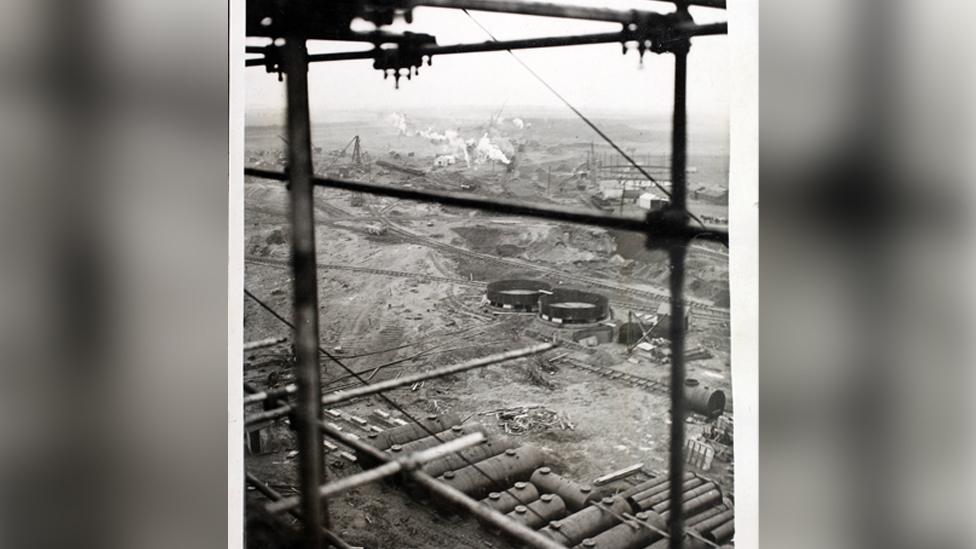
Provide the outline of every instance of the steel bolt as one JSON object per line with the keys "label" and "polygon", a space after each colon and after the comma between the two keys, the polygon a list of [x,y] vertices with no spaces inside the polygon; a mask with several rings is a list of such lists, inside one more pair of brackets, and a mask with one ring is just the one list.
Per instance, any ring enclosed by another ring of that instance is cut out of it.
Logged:
{"label": "steel bolt", "polygon": [[443,474],[444,478],[448,479],[452,479],[455,477],[455,473],[452,471],[448,471]]}
{"label": "steel bolt", "polygon": [[562,524],[560,521],[556,520],[557,521],[552,521],[549,525],[551,529],[555,530],[559,530],[561,528]]}
{"label": "steel bolt", "polygon": [[516,451],[513,449],[507,449],[505,453],[509,456],[513,456],[516,455]]}
{"label": "steel bolt", "polygon": [[544,494],[540,496],[540,500],[547,503],[553,500],[553,495],[551,494]]}
{"label": "steel bolt", "polygon": [[515,509],[515,512],[520,514],[524,514],[528,511],[526,507],[522,505],[518,505]]}
{"label": "steel bolt", "polygon": [[541,474],[546,475],[550,474],[551,472],[551,468],[547,467],[543,467],[539,470]]}
{"label": "steel bolt", "polygon": [[525,482],[519,481],[514,484],[514,487],[519,490],[525,489],[527,485]]}
{"label": "steel bolt", "polygon": [[490,498],[488,499],[496,500],[500,499],[500,494],[497,492],[491,492],[488,497]]}

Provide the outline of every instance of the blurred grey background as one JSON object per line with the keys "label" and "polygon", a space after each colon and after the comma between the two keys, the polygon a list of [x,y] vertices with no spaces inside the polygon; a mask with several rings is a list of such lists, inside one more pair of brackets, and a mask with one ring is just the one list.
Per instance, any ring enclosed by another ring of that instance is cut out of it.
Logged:
{"label": "blurred grey background", "polygon": [[[227,474],[228,26],[226,2],[38,1],[8,3],[0,25],[4,77],[0,86],[0,147],[5,173],[0,197],[3,364],[0,403],[0,545],[7,547],[218,547],[228,544]],[[973,321],[974,46],[972,1],[778,0],[761,3],[760,470],[760,539],[765,547],[972,547],[973,541],[972,339]]]}

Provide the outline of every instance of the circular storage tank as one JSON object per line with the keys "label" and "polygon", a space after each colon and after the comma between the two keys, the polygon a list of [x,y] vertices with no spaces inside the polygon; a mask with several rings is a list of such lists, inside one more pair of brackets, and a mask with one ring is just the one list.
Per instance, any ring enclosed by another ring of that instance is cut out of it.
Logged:
{"label": "circular storage tank", "polygon": [[550,290],[550,285],[546,282],[535,280],[510,279],[492,282],[487,285],[486,296],[491,305],[498,308],[519,311],[533,312],[538,310],[540,290]]}
{"label": "circular storage tank", "polygon": [[540,315],[543,320],[561,324],[572,324],[595,323],[606,319],[609,315],[609,303],[607,298],[600,294],[580,290],[557,288],[549,294],[542,294],[539,300]]}
{"label": "circular storage tank", "polygon": [[635,322],[629,322],[621,325],[618,332],[618,343],[625,345],[634,345],[643,337],[644,333],[640,325]]}

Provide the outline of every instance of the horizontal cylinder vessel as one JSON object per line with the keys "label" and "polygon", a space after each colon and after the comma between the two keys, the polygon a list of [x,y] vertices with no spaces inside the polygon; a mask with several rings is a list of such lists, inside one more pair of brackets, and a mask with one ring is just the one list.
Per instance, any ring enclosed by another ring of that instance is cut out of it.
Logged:
{"label": "horizontal cylinder vessel", "polygon": [[366,442],[380,450],[386,450],[394,444],[404,444],[448,429],[455,425],[461,424],[457,414],[449,413],[442,415],[430,415],[420,419],[417,423],[411,423],[383,431],[379,433],[370,433],[366,438]]}
{"label": "horizontal cylinder vessel", "polygon": [[595,497],[594,491],[591,486],[582,484],[554,473],[549,467],[542,467],[533,472],[530,481],[543,493],[552,493],[560,496],[570,511],[578,511],[590,503]]}
{"label": "horizontal cylinder vessel", "polygon": [[454,425],[449,429],[403,444],[395,444],[385,451],[397,457],[403,457],[419,451],[431,448],[465,435],[484,431],[484,427],[480,424],[477,423],[463,426],[459,425]]}
{"label": "horizontal cylinder vessel", "polygon": [[504,491],[492,492],[485,498],[481,502],[487,506],[501,513],[506,514],[512,511],[519,505],[523,505],[531,502],[537,499],[540,495],[537,487],[530,482],[520,482],[515,483],[513,486]]}
{"label": "horizontal cylinder vessel", "polygon": [[515,482],[528,480],[533,470],[542,465],[544,457],[542,451],[534,445],[525,445],[515,449],[510,449],[498,455],[457,470],[445,472],[439,479],[445,483],[476,499],[484,498],[490,491],[513,485]]}
{"label": "horizontal cylinder vessel", "polygon": [[710,388],[700,384],[698,380],[690,378],[685,380],[684,387],[684,391],[687,404],[689,410],[698,413],[707,417],[717,417],[723,413],[726,403],[726,396],[724,391]]}
{"label": "horizontal cylinder vessel", "polygon": [[467,466],[501,454],[507,450],[517,447],[515,442],[509,439],[498,439],[494,440],[486,440],[480,443],[457,452],[431,461],[423,466],[423,470],[428,474],[435,477],[439,476],[448,471],[460,469]]}
{"label": "horizontal cylinder vessel", "polygon": [[599,505],[590,505],[562,519],[553,521],[546,527],[540,530],[540,533],[568,547],[574,546],[585,539],[596,535],[618,524],[617,516],[633,512],[632,508],[625,499],[605,497],[601,500]]}
{"label": "horizontal cylinder vessel", "polygon": [[512,520],[532,529],[537,529],[545,525],[551,521],[563,517],[567,514],[567,509],[564,502],[558,495],[546,493],[539,496],[537,500],[531,502],[527,505],[519,505],[506,515]]}
{"label": "horizontal cylinder vessel", "polygon": [[[657,484],[649,489],[642,490],[628,496],[625,496],[633,500],[643,500],[653,495],[659,494],[668,490],[670,486],[670,478],[661,483]],[[688,486],[691,481],[700,478],[692,473],[686,472],[683,478],[683,487]]]}
{"label": "horizontal cylinder vessel", "polygon": [[[660,533],[634,521],[630,521],[617,525],[591,538],[584,540],[578,547],[589,549],[640,549],[654,542],[662,537]],[[659,517],[654,517],[652,513],[640,512],[635,515],[638,520],[652,523],[658,529],[664,529]]]}

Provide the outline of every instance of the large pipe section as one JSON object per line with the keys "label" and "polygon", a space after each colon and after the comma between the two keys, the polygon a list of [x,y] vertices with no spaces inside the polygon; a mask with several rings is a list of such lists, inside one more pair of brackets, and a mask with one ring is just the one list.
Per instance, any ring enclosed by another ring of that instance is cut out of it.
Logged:
{"label": "large pipe section", "polygon": [[395,444],[385,451],[396,458],[433,447],[465,435],[477,432],[483,432],[483,426],[480,424],[465,425],[467,426],[455,425],[448,429],[413,441],[402,444]]}
{"label": "large pipe section", "polygon": [[722,544],[730,541],[734,533],[734,518],[729,518],[726,522],[715,528],[709,532],[705,533],[704,537],[710,541],[718,544]]}
{"label": "large pipe section", "polygon": [[530,482],[520,482],[515,483],[512,487],[505,491],[497,492],[492,492],[485,498],[481,502],[487,506],[501,513],[507,514],[512,511],[518,506],[538,499],[540,495],[537,487]]}
{"label": "large pipe section", "polygon": [[[698,486],[689,488],[685,486],[685,491],[683,492],[682,501],[686,502],[710,491],[715,489],[715,484],[711,482],[704,482]],[[651,506],[651,510],[661,513],[669,509],[670,505],[669,499]]]}
{"label": "large pipe section", "polygon": [[441,481],[473,498],[480,499],[486,496],[490,491],[505,487],[512,486],[515,482],[528,480],[532,471],[543,464],[544,457],[542,451],[534,445],[525,445],[515,449],[509,449],[499,455],[454,471],[447,471],[440,477]]}
{"label": "large pipe section", "polygon": [[464,468],[472,463],[476,463],[501,454],[507,450],[515,448],[516,444],[510,439],[500,439],[498,440],[487,440],[480,444],[430,462],[423,467],[424,472],[432,476],[437,477],[448,471]]}
{"label": "large pipe section", "polygon": [[459,418],[454,412],[442,415],[429,415],[415,423],[411,423],[383,431],[379,433],[370,433],[367,437],[367,443],[381,451],[389,449],[394,444],[404,444],[428,436],[432,433],[441,432],[461,423]]}
{"label": "large pipe section", "polygon": [[552,472],[550,467],[541,467],[532,473],[530,480],[542,493],[550,493],[559,495],[570,511],[578,511],[594,500],[596,496],[591,486],[582,484]]}
{"label": "large pipe section", "polygon": [[542,495],[536,500],[528,503],[528,505],[519,505],[506,515],[512,520],[532,529],[538,529],[553,520],[558,519],[566,515],[567,509],[563,500],[558,495],[547,493]]}
{"label": "large pipe section", "polygon": [[701,522],[696,525],[695,529],[700,532],[707,533],[719,526],[732,519],[734,514],[734,510],[728,509],[715,515],[707,520]]}
{"label": "large pipe section", "polygon": [[[629,521],[620,524],[582,542],[578,547],[588,549],[640,549],[656,541],[662,537],[660,533],[641,524],[636,521]],[[635,515],[638,521],[652,523],[657,529],[662,530],[665,526],[659,517],[655,517],[653,513],[640,512]]]}
{"label": "large pipe section", "polygon": [[[687,516],[691,515],[716,502],[721,501],[722,497],[721,491],[717,489],[712,489],[698,496],[682,501],[682,507],[683,515]],[[660,513],[666,518],[671,517],[671,511],[669,509]]]}
{"label": "large pipe section", "polygon": [[[650,491],[637,494],[627,498],[636,509],[642,510],[649,509],[658,504],[668,500],[671,493],[671,484],[669,481],[668,485],[661,488],[656,492],[652,493]],[[680,489],[682,494],[687,491],[697,487],[704,482],[701,478],[695,477],[684,482]]]}
{"label": "large pipe section", "polygon": [[633,512],[633,509],[625,499],[604,497],[598,505],[590,505],[560,520],[554,520],[546,527],[538,531],[542,534],[567,547],[573,547],[585,539],[596,535],[610,528],[619,523],[618,516]]}
{"label": "large pipe section", "polygon": [[692,528],[705,521],[726,511],[726,507],[723,505],[717,505],[687,518],[685,522],[686,528]]}
{"label": "large pipe section", "polygon": [[[619,497],[625,498],[641,492],[660,487],[669,482],[669,479],[666,475],[639,483],[616,494]],[[684,475],[685,480],[691,479],[695,475],[690,472],[685,472]]]}
{"label": "large pipe section", "polygon": [[697,379],[689,378],[684,381],[684,391],[688,411],[695,412],[710,418],[719,416],[723,413],[726,403],[726,396],[724,391],[710,388],[701,384]]}

